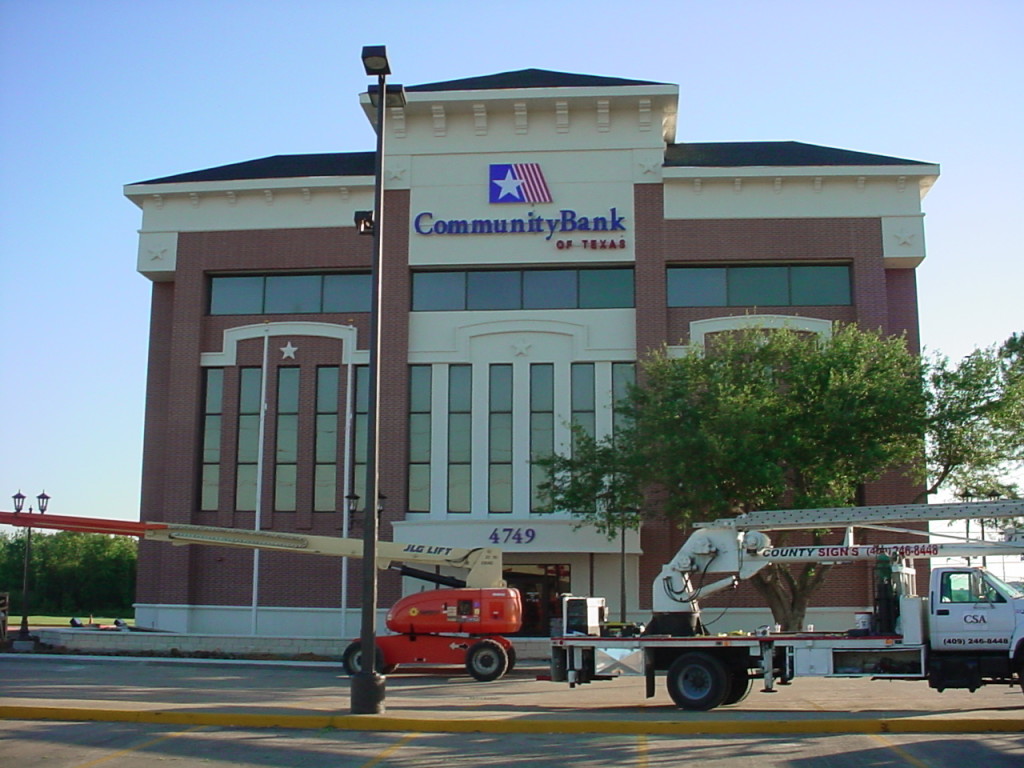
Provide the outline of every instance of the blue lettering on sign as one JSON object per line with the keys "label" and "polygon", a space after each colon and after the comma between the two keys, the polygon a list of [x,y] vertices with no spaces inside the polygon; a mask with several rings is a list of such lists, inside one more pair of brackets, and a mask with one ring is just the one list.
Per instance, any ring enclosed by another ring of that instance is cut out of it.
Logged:
{"label": "blue lettering on sign", "polygon": [[532,543],[536,537],[536,530],[532,528],[517,528],[508,527],[504,528],[495,528],[488,538],[493,544],[515,544]]}
{"label": "blue lettering on sign", "polygon": [[531,211],[525,218],[500,219],[445,219],[436,217],[433,211],[425,211],[416,215],[413,221],[413,229],[419,235],[457,235],[546,234],[545,240],[551,240],[555,234],[574,232],[601,232],[626,231],[625,216],[619,215],[616,207],[611,207],[607,216],[581,216],[573,209],[561,209],[557,218],[544,218]]}

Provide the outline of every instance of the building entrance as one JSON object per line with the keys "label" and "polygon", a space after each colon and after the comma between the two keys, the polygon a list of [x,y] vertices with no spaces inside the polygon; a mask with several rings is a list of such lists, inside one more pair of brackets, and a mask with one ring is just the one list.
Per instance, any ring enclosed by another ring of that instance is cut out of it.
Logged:
{"label": "building entrance", "polygon": [[521,595],[523,604],[523,627],[516,635],[527,637],[547,637],[551,635],[551,621],[561,617],[560,595],[570,591],[570,565],[517,565],[508,567],[503,573],[509,587],[518,589]]}

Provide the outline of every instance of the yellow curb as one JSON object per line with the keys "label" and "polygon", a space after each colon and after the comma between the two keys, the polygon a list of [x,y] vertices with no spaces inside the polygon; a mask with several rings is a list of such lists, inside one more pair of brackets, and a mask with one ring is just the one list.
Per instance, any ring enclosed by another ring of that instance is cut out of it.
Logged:
{"label": "yellow curb", "polygon": [[458,720],[390,717],[385,715],[307,715],[201,712],[175,710],[123,710],[30,706],[0,706],[0,719],[116,722],[261,728],[282,728],[316,730],[330,728],[341,730],[458,733],[474,732],[515,733],[698,735],[755,734],[916,733],[1024,733],[1024,718],[933,718],[923,717],[891,718],[787,720],[711,720],[699,721],[589,720],[518,718],[501,719],[487,718]]}

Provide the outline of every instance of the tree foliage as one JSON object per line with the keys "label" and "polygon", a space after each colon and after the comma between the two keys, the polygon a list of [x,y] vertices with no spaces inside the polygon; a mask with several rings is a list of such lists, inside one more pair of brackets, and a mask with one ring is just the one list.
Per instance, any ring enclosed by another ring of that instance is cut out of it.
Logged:
{"label": "tree foliage", "polygon": [[[543,488],[552,508],[569,510],[605,531],[615,530],[618,510],[663,514],[681,524],[738,514],[758,509],[840,506],[855,504],[859,486],[893,467],[919,462],[926,415],[923,364],[900,340],[842,325],[829,340],[794,331],[753,329],[718,335],[708,349],[674,357],[658,353],[643,363],[642,385],[633,389],[623,406],[631,424],[613,436],[595,439],[577,431],[572,454],[558,455],[549,460],[550,478]],[[811,563],[799,574],[775,567],[754,580],[768,600],[777,621],[788,627],[801,623],[808,599],[824,578],[826,567]]]}
{"label": "tree foliage", "polygon": [[[62,531],[52,534],[33,530],[29,573],[30,611],[34,614],[82,615],[99,614],[122,616],[131,615],[135,586],[137,545],[134,539],[100,534]],[[13,616],[21,612],[21,606],[25,544],[25,531],[0,532],[0,591],[10,592]]]}
{"label": "tree foliage", "polygon": [[1000,346],[978,349],[954,364],[943,356],[935,356],[931,361],[928,374],[927,487],[921,498],[947,488],[958,498],[984,498],[1013,497],[1019,492],[1011,477],[1024,466],[1024,335],[1014,334]]}

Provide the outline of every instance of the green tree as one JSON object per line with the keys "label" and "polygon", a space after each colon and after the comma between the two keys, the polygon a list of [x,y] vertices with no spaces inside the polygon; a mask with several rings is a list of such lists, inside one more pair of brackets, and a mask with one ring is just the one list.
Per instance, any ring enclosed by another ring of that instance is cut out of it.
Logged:
{"label": "green tree", "polygon": [[[30,568],[30,609],[33,614],[109,614],[124,616],[131,614],[134,594],[137,544],[134,539],[100,534],[63,531],[53,534],[33,530]],[[20,530],[0,535],[0,591],[10,592],[13,612],[21,612],[22,578],[25,533]]]}
{"label": "green tree", "polygon": [[1000,346],[975,350],[954,365],[944,356],[935,356],[930,363],[928,374],[927,483],[920,499],[946,488],[959,498],[985,498],[1014,497],[1019,492],[1010,478],[1021,470],[1024,459],[1024,336],[1015,333]]}
{"label": "green tree", "polygon": [[[855,504],[858,488],[892,468],[920,463],[925,411],[922,362],[900,340],[842,325],[829,340],[794,331],[753,329],[718,335],[708,349],[674,357],[657,353],[642,364],[642,384],[631,391],[624,406],[631,424],[612,437],[595,439],[577,432],[572,455],[556,455],[549,460],[549,479],[542,489],[552,508],[569,510],[605,532],[614,530],[618,509],[638,509],[654,515],[665,515],[682,525],[761,509],[842,506]],[[830,567],[813,562],[799,569],[773,565],[752,580],[780,624],[790,629],[802,625],[809,599],[824,579]]]}

